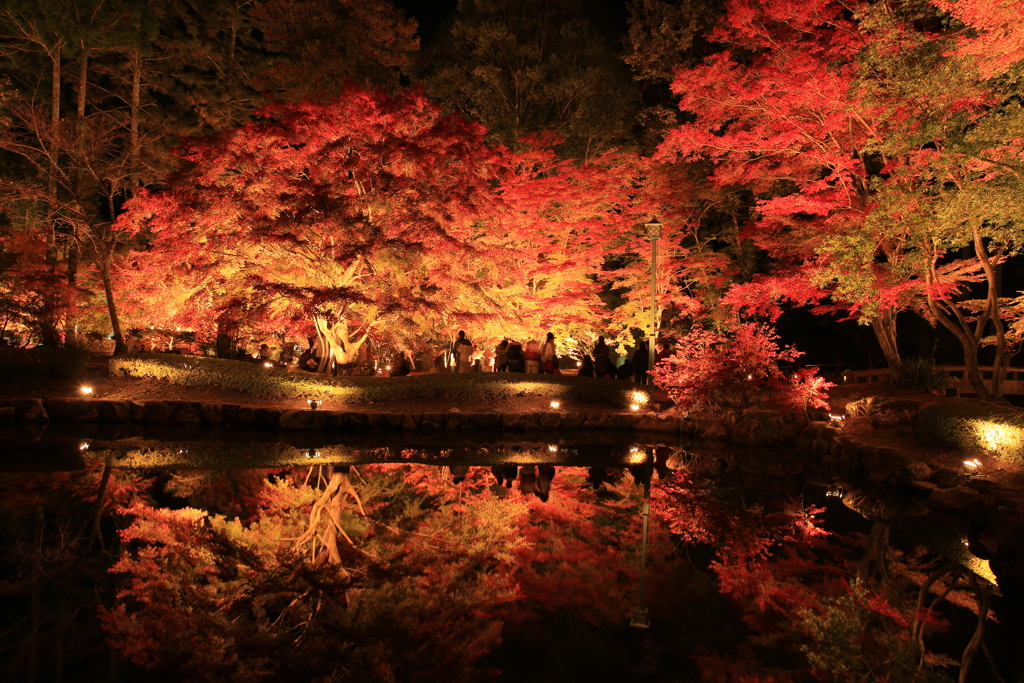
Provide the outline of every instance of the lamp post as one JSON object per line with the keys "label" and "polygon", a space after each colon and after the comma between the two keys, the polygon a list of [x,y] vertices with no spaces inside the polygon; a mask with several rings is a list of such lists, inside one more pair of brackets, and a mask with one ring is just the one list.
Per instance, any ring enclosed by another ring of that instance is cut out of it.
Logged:
{"label": "lamp post", "polygon": [[653,217],[652,221],[644,224],[647,239],[651,241],[651,324],[648,342],[648,379],[655,363],[655,349],[657,330],[656,278],[657,266],[657,243],[662,234],[663,224]]}

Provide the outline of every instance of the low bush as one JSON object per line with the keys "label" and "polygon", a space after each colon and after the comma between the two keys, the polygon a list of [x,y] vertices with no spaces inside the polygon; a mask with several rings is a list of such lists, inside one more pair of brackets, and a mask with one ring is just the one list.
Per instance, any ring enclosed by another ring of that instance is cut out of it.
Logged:
{"label": "low bush", "polygon": [[910,399],[902,399],[883,396],[870,396],[848,403],[845,411],[852,416],[880,417],[889,414],[902,414],[909,417],[921,409],[922,402]]}
{"label": "low bush", "polygon": [[955,380],[940,367],[936,366],[933,358],[913,357],[902,362],[895,370],[893,377],[893,386],[900,388],[930,392],[942,391],[955,385]]}
{"label": "low bush", "polygon": [[915,434],[923,440],[943,445],[985,451],[1000,459],[1024,465],[1024,413],[975,399],[962,399],[927,406],[918,411],[913,419]]}
{"label": "low bush", "polygon": [[90,357],[89,352],[45,347],[26,349],[5,347],[0,349],[0,379],[6,380],[48,376],[61,377],[74,377],[83,373]]}
{"label": "low bush", "polygon": [[478,403],[484,412],[497,400],[522,397],[603,404],[624,409],[631,403],[635,385],[620,380],[583,378],[555,375],[529,375],[514,373],[446,373],[393,378],[348,376],[334,378],[280,368],[267,368],[258,364],[204,357],[182,356],[167,354],[142,354],[112,357],[110,361],[111,373],[141,378],[151,378],[180,385],[222,387],[258,397],[336,400],[352,404],[393,402],[419,399],[436,400],[442,410],[444,403]]}

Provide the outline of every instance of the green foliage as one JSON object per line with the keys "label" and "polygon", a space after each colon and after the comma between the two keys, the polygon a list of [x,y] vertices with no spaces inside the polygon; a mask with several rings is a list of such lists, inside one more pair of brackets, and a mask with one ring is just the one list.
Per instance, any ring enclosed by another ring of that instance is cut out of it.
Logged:
{"label": "green foliage", "polygon": [[914,433],[923,440],[949,446],[985,451],[1000,459],[1020,464],[1024,463],[1024,414],[1012,409],[1000,407],[984,401],[971,399],[963,399],[953,402],[939,403],[924,407],[913,417]]}
{"label": "green foliage", "polygon": [[914,357],[904,360],[895,370],[894,385],[900,388],[931,392],[944,390],[954,385],[954,380],[940,367],[936,366],[934,359],[922,357]]}
{"label": "green foliage", "polygon": [[905,623],[895,620],[880,619],[879,610],[870,608],[877,600],[866,587],[855,585],[851,595],[822,598],[820,610],[807,610],[800,615],[800,625],[812,641],[800,646],[813,672],[823,680],[838,680],[862,683],[869,683],[879,680],[878,666],[884,662],[884,670],[889,680],[912,681],[919,683],[951,680],[943,671],[930,665],[919,668],[920,648],[910,637]]}
{"label": "green foliage", "polygon": [[50,375],[65,377],[74,376],[84,372],[89,356],[89,352],[43,347],[31,349],[0,348],[0,379],[17,379]]}
{"label": "green foliage", "polygon": [[351,404],[388,402],[419,399],[479,403],[482,408],[504,399],[531,397],[604,404],[625,409],[630,403],[634,385],[617,380],[580,378],[571,376],[531,375],[512,373],[445,373],[392,378],[351,376],[334,378],[237,361],[167,354],[142,354],[113,357],[110,362],[111,373],[135,377],[156,379],[180,385],[223,387],[258,397],[309,398],[344,401]]}
{"label": "green foliage", "polygon": [[584,160],[607,149],[629,145],[638,94],[628,71],[616,53],[613,25],[600,3],[582,3],[578,0],[461,2],[451,22],[419,57],[418,75],[431,97],[485,125],[492,140],[516,148],[527,134],[553,130],[561,139],[561,155]]}
{"label": "green foliage", "polygon": [[910,399],[899,399],[883,396],[869,396],[849,403],[846,408],[847,414],[854,416],[866,416],[874,419],[889,415],[896,415],[909,418],[921,408],[921,402]]}

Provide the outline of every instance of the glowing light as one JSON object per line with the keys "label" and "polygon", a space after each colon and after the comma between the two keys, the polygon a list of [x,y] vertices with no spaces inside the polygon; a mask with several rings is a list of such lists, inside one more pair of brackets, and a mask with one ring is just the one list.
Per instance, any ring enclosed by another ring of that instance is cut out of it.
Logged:
{"label": "glowing light", "polygon": [[320,458],[321,454],[319,450],[313,449],[309,449],[304,452],[304,456],[309,459],[316,458]]}
{"label": "glowing light", "polygon": [[557,445],[551,444],[552,445],[548,445],[548,450],[551,452],[557,452],[559,449]]}
{"label": "glowing light", "polygon": [[748,380],[753,380],[753,376],[752,374],[748,374],[747,377]]}
{"label": "glowing light", "polygon": [[634,465],[643,464],[646,460],[646,454],[640,447],[632,446],[626,459],[628,464]]}
{"label": "glowing light", "polygon": [[577,367],[581,367],[582,366],[582,362],[581,361],[577,361],[576,363]]}
{"label": "glowing light", "polygon": [[177,326],[176,331],[180,332],[182,330],[180,329],[182,328],[178,327]]}
{"label": "glowing light", "polygon": [[90,445],[88,441],[84,441],[80,443],[79,448],[80,451],[84,451],[88,450],[89,446]]}
{"label": "glowing light", "polygon": [[321,404],[321,400],[307,399],[307,403],[310,410],[316,410]]}
{"label": "glowing light", "polygon": [[631,395],[632,403],[640,405],[644,405],[648,403],[650,399],[649,395],[645,392],[641,391],[633,391]]}
{"label": "glowing light", "polygon": [[273,363],[271,362],[266,362],[262,365],[264,365],[264,367],[269,368],[273,367]]}
{"label": "glowing light", "polygon": [[389,371],[391,370],[391,366],[389,365],[387,366],[385,366],[385,370]]}
{"label": "glowing light", "polygon": [[634,403],[630,405],[630,409],[635,412],[640,410],[640,405]]}
{"label": "glowing light", "polygon": [[838,486],[830,486],[826,492],[826,497],[832,497],[843,498],[845,493],[842,487]]}
{"label": "glowing light", "polygon": [[1021,438],[1021,434],[1019,428],[1009,426],[990,422],[980,422],[975,425],[975,432],[982,447],[990,451],[997,451],[1009,446],[1017,444]]}
{"label": "glowing light", "polygon": [[552,401],[550,404],[550,408],[554,410],[556,410],[560,408],[560,402],[558,401]]}
{"label": "glowing light", "polygon": [[845,418],[845,414],[835,414],[830,412],[829,414],[830,422],[829,426],[834,427],[842,427],[844,423]]}
{"label": "glowing light", "polygon": [[92,397],[94,394],[94,388],[87,386],[83,386],[80,390],[84,396],[88,397]]}
{"label": "glowing light", "polygon": [[975,459],[963,461],[963,465],[971,469],[977,469],[981,466],[981,462],[975,458]]}

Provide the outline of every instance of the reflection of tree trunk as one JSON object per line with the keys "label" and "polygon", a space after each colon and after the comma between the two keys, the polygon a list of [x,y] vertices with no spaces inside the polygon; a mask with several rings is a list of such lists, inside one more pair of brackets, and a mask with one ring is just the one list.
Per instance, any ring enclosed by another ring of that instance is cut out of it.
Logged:
{"label": "reflection of tree trunk", "polygon": [[[955,562],[949,561],[931,573],[922,584],[918,594],[917,603],[914,614],[914,621],[911,626],[911,636],[918,645],[920,653],[919,669],[923,667],[925,659],[924,634],[926,622],[923,618],[926,611],[933,611],[955,586],[963,569]],[[936,597],[926,609],[924,605],[933,584],[943,576],[952,572],[950,582],[943,592]]]}
{"label": "reflection of tree trunk", "polygon": [[63,669],[63,658],[64,636],[67,624],[65,599],[62,588],[60,592],[58,599],[53,651],[54,675],[54,683],[62,683]]}
{"label": "reflection of tree trunk", "polygon": [[35,541],[33,551],[33,564],[30,588],[30,631],[27,646],[27,667],[26,679],[28,683],[34,683],[36,675],[42,607],[41,602],[43,571],[41,564],[42,540],[44,520],[43,507],[37,507],[35,513]]}
{"label": "reflection of tree trunk", "polygon": [[108,455],[104,461],[104,467],[97,493],[92,520],[92,528],[93,538],[99,542],[101,548],[103,545],[103,541],[100,524],[105,494],[112,471],[112,457]]}
{"label": "reflection of tree trunk", "polygon": [[[301,548],[308,543],[312,544],[314,561],[316,557],[316,544],[319,539],[327,551],[330,563],[341,566],[341,558],[338,546],[338,537],[342,536],[350,547],[357,548],[351,539],[340,526],[340,517],[344,495],[348,495],[355,503],[361,515],[365,517],[366,513],[358,494],[352,485],[347,471],[334,471],[324,492],[312,508],[307,529],[295,542],[296,549]],[[328,514],[328,526],[323,535],[319,534],[320,524],[324,510]]]}
{"label": "reflection of tree trunk", "polygon": [[887,309],[871,320],[872,327],[880,345],[890,371],[896,371],[902,362],[897,348],[897,331],[896,322],[897,314],[894,309]]}
{"label": "reflection of tree trunk", "polygon": [[865,552],[858,566],[857,579],[864,583],[870,578],[872,561],[874,561],[874,567],[883,582],[887,582],[890,578],[887,560],[888,541],[890,530],[889,525],[883,522],[875,521],[865,541]]}
{"label": "reflection of tree trunk", "polygon": [[979,582],[974,574],[969,574],[969,584],[976,597],[978,608],[976,629],[962,656],[961,667],[958,683],[965,683],[968,679],[968,675],[974,658],[979,648],[983,647],[983,642],[985,627],[988,617],[991,594],[991,586],[986,582]]}

